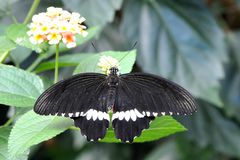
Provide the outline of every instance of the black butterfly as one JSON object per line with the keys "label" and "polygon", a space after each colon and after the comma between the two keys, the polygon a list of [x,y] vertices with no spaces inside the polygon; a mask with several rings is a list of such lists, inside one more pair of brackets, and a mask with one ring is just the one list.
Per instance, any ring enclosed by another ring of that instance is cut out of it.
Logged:
{"label": "black butterfly", "polygon": [[[80,128],[82,134],[86,136],[88,141],[97,141],[105,136],[109,123],[112,122],[116,137],[123,142],[133,142],[134,138],[140,135],[143,129],[149,128],[149,122],[153,120],[156,116],[173,115],[188,115],[196,111],[196,104],[194,99],[189,92],[175,83],[161,77],[155,75],[143,73],[133,73],[118,75],[118,70],[115,66],[109,69],[110,75],[108,75],[97,73],[85,73],[76,75],[68,79],[58,82],[44,92],[38,99],[34,107],[35,112],[41,115],[53,115],[69,117],[73,119],[76,127]],[[110,110],[113,112],[111,120],[108,113]]]}

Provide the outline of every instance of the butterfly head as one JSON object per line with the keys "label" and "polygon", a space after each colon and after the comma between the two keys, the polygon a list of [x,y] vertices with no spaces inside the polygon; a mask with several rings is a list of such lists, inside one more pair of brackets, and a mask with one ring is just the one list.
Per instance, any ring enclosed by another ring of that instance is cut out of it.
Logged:
{"label": "butterfly head", "polygon": [[118,75],[119,69],[116,67],[111,67],[109,70],[109,75]]}

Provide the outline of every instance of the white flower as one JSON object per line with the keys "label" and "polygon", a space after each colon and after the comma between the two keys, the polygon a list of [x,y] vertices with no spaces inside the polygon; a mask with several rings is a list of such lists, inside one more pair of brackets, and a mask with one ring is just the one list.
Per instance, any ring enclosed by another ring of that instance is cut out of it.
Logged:
{"label": "white flower", "polygon": [[47,40],[48,40],[50,45],[58,44],[62,38],[63,37],[59,34],[58,33],[57,31],[52,31],[49,35],[48,33]]}
{"label": "white flower", "polygon": [[58,16],[61,14],[62,10],[62,8],[53,7],[49,7],[48,9],[47,7],[47,12],[46,13],[49,17],[53,17]]}
{"label": "white flower", "polygon": [[38,34],[35,35],[31,37],[30,38],[30,42],[34,44],[39,44],[43,42],[44,41],[44,37],[42,35]]}
{"label": "white flower", "polygon": [[108,74],[109,74],[109,69],[112,67],[120,68],[118,67],[120,67],[119,62],[118,60],[110,56],[107,56],[103,55],[99,60],[98,64],[97,65],[102,69],[103,73]]}
{"label": "white flower", "polygon": [[85,18],[80,16],[80,14],[75,12],[71,13],[61,8],[53,7],[49,7],[46,12],[42,12],[32,17],[32,22],[29,26],[30,30],[26,33],[30,36],[30,41],[34,44],[38,44],[43,42],[46,41],[51,45],[60,44],[58,43],[62,42],[69,48],[75,47],[76,45],[76,40],[75,35],[78,34],[83,36],[83,37],[87,36],[88,32],[84,29],[87,27],[81,24],[85,21]]}

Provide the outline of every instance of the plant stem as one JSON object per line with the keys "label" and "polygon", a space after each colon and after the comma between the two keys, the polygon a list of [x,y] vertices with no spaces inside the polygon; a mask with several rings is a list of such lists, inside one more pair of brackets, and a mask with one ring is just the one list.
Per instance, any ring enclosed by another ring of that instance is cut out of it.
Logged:
{"label": "plant stem", "polygon": [[41,62],[41,61],[45,59],[45,57],[43,56],[39,56],[26,70],[30,72],[32,72]]}
{"label": "plant stem", "polygon": [[53,53],[40,53],[40,54],[36,60],[26,69],[27,71],[31,72],[44,60],[49,58],[55,54]]}
{"label": "plant stem", "polygon": [[34,2],[33,2],[31,7],[23,23],[24,24],[28,24],[30,21],[38,6],[40,2],[40,0],[34,0]]}
{"label": "plant stem", "polygon": [[10,51],[6,52],[0,57],[0,63],[3,63],[9,55],[10,53]]}
{"label": "plant stem", "polygon": [[58,70],[59,56],[59,44],[57,44],[56,47],[55,61],[55,71],[54,82],[55,84],[58,80]]}
{"label": "plant stem", "polygon": [[3,126],[5,127],[10,125],[18,115],[17,113],[13,115]]}
{"label": "plant stem", "polygon": [[72,130],[80,130],[80,129],[74,126],[70,126],[69,129]]}

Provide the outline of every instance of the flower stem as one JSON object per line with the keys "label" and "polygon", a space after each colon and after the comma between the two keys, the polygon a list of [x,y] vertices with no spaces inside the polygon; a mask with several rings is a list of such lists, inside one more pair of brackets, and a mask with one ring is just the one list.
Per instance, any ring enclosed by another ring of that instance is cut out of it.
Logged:
{"label": "flower stem", "polygon": [[0,57],[0,63],[2,63],[6,60],[10,53],[10,51],[6,52]]}
{"label": "flower stem", "polygon": [[29,23],[37,8],[40,2],[40,0],[34,0],[34,2],[33,2],[31,7],[23,23],[24,24],[28,24]]}
{"label": "flower stem", "polygon": [[58,80],[58,67],[59,59],[58,61],[59,57],[59,44],[57,44],[56,47],[55,61],[55,71],[54,82],[55,84]]}

